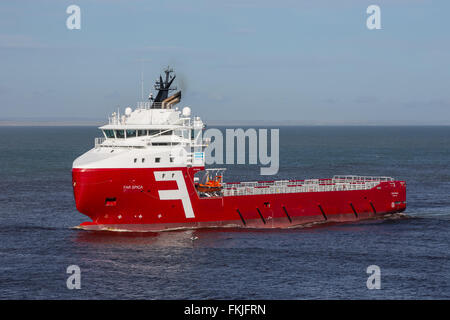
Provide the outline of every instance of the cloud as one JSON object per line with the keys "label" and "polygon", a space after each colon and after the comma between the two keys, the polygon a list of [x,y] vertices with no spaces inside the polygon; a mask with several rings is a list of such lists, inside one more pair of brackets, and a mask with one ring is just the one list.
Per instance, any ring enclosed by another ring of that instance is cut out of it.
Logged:
{"label": "cloud", "polygon": [[379,98],[372,96],[359,96],[353,101],[357,103],[362,103],[366,104],[367,103],[374,103],[379,101]]}
{"label": "cloud", "polygon": [[26,35],[16,35],[0,34],[0,48],[7,49],[29,49],[42,48],[46,48],[47,46]]}
{"label": "cloud", "polygon": [[419,101],[410,101],[403,104],[405,108],[450,108],[450,101],[445,99],[429,99],[431,100]]}
{"label": "cloud", "polygon": [[170,45],[166,46],[145,46],[141,48],[141,49],[145,51],[158,52],[176,51],[184,50],[185,48],[173,45]]}
{"label": "cloud", "polygon": [[119,99],[121,97],[120,93],[116,90],[110,92],[105,95],[104,94],[104,98],[108,100],[113,99]]}
{"label": "cloud", "polygon": [[212,93],[208,93],[207,97],[209,97],[207,98],[213,101],[220,102],[222,102],[227,101],[229,97],[227,97],[222,94],[218,92],[210,92]]}
{"label": "cloud", "polygon": [[335,104],[339,102],[339,100],[335,98],[325,98],[321,100],[324,102],[330,104]]}

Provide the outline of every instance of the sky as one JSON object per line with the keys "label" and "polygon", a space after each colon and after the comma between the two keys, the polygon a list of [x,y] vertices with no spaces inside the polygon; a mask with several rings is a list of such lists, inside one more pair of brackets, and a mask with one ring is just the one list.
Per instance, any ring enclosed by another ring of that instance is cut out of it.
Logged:
{"label": "sky", "polygon": [[[177,85],[183,94],[181,106],[190,106],[195,114],[212,123],[256,123],[323,125],[347,124],[362,125],[386,124],[391,125],[450,125],[450,119],[450,2],[426,0],[299,0],[293,1],[239,0],[169,1],[105,0],[37,1],[0,1],[0,123],[44,121],[57,123],[103,121],[116,109],[134,105],[141,99],[141,72],[144,76],[145,97],[149,93],[156,79],[167,65],[173,67],[177,75]],[[67,7],[74,4],[81,8],[81,30],[70,30],[66,27]],[[377,4],[381,10],[381,30],[369,30],[366,25],[368,5]]]}

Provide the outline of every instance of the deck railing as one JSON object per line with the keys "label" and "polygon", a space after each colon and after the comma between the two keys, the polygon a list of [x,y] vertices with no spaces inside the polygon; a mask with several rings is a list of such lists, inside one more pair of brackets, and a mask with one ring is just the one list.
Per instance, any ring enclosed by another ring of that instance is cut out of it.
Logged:
{"label": "deck railing", "polygon": [[356,182],[385,181],[392,181],[395,180],[391,177],[387,177],[383,176],[379,177],[369,176],[364,176],[344,175],[336,175],[332,177],[333,182],[347,182],[351,183],[352,182]]}
{"label": "deck railing", "polygon": [[97,148],[101,147],[101,146],[106,139],[105,137],[96,137],[95,140],[94,144],[95,148]]}
{"label": "deck railing", "polygon": [[290,180],[271,181],[251,182],[223,183],[223,192],[224,196],[254,195],[269,194],[296,193],[307,192],[344,191],[357,190],[367,190],[372,188],[384,181],[393,181],[393,178],[387,177],[334,176],[333,178],[329,179]]}
{"label": "deck railing", "polygon": [[137,102],[137,108],[140,109],[150,109],[152,106],[156,108],[162,108],[164,106],[162,102],[143,101],[138,101],[140,102]]}

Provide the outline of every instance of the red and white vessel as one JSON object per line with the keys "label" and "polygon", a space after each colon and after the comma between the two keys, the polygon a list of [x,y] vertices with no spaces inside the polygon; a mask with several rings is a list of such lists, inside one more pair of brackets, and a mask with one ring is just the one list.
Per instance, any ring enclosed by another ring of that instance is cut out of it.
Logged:
{"label": "red and white vessel", "polygon": [[77,209],[93,220],[80,224],[80,228],[90,230],[157,231],[182,228],[224,227],[279,228],[292,227],[316,222],[333,221],[343,222],[367,219],[404,211],[406,207],[406,183],[388,177],[337,176],[327,179],[292,180],[225,183],[221,180],[223,169],[205,169],[204,151],[206,144],[200,133],[204,125],[199,117],[191,117],[190,108],[186,107],[180,111],[174,106],[181,100],[181,91],[169,96],[170,88],[175,76],[171,76],[172,70],[167,69],[155,86],[158,91],[156,98],[150,96],[149,101],[139,102],[136,109],[126,108],[124,116],[113,112],[108,124],[100,127],[105,137],[95,139],[95,147],[74,160],[72,172],[74,194]]}

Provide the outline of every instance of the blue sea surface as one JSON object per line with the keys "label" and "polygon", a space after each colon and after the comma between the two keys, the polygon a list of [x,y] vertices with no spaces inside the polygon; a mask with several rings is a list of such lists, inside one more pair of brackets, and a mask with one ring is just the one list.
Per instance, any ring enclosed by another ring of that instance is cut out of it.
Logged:
{"label": "blue sea surface", "polygon": [[[376,175],[390,176],[407,181],[407,217],[342,224],[332,224],[288,230],[208,229],[153,233],[91,232],[71,229],[89,218],[77,212],[72,194],[71,175],[72,160],[93,146],[94,137],[100,136],[98,129],[89,127],[0,127],[0,299],[450,299],[450,127],[280,127],[280,170],[277,176],[268,179],[305,178],[324,178],[339,174]],[[259,166],[227,166],[225,181],[264,180],[259,174]],[[71,264],[81,267],[81,290],[69,290],[66,285],[67,269]],[[369,265],[378,265],[381,271],[381,290],[369,290],[365,284],[369,275],[366,271]]]}

